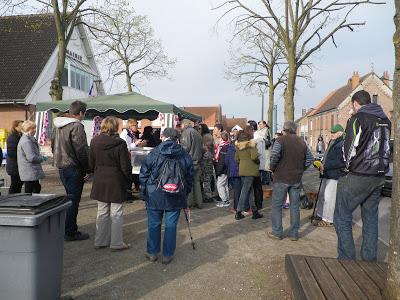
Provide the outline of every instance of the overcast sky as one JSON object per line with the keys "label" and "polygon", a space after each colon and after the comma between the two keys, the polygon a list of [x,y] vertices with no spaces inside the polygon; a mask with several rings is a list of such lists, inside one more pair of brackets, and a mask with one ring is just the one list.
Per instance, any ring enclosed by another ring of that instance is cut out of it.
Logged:
{"label": "overcast sky", "polygon": [[[217,0],[137,0],[132,2],[138,14],[147,15],[155,31],[155,36],[161,38],[164,48],[171,57],[176,57],[178,61],[176,66],[171,73],[173,80],[153,80],[141,85],[140,92],[153,98],[170,102],[180,106],[205,106],[222,104],[223,113],[230,117],[244,117],[257,120],[261,119],[261,99],[259,95],[249,95],[239,90],[236,83],[225,79],[225,70],[224,63],[228,61],[228,41],[231,37],[231,33],[225,26],[219,26],[217,34],[213,28],[222,11],[211,11]],[[366,25],[352,32],[346,30],[336,35],[335,40],[339,48],[335,48],[331,42],[324,45],[322,49],[312,60],[314,64],[313,83],[312,88],[305,82],[299,81],[295,98],[295,115],[296,119],[301,113],[301,109],[313,107],[329,92],[345,84],[353,71],[359,71],[360,76],[370,72],[372,63],[375,71],[380,77],[385,70],[389,70],[392,78],[394,62],[394,51],[392,40],[394,29],[393,19],[394,9],[392,1],[388,0],[388,4],[358,9],[355,15],[357,21],[366,20]],[[283,112],[281,92],[275,98],[278,105],[278,125],[281,125]],[[122,87],[114,86],[113,91]]]}

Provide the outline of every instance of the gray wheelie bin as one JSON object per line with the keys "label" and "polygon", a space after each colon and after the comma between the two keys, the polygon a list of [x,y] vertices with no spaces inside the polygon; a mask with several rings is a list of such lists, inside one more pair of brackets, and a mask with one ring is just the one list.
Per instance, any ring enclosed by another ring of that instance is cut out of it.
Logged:
{"label": "gray wheelie bin", "polygon": [[65,195],[44,195],[16,194],[14,195],[0,196],[0,299],[9,300],[54,300],[60,298],[63,263],[64,233],[66,209],[72,204]]}

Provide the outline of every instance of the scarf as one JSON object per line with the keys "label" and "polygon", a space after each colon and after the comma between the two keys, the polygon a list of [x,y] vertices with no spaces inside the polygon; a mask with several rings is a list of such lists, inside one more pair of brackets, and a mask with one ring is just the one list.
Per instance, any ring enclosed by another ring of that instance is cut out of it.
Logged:
{"label": "scarf", "polygon": [[223,146],[228,145],[231,143],[228,141],[223,141],[223,140],[218,144],[216,145],[215,150],[215,156],[214,160],[217,162],[218,162],[220,154],[220,152]]}

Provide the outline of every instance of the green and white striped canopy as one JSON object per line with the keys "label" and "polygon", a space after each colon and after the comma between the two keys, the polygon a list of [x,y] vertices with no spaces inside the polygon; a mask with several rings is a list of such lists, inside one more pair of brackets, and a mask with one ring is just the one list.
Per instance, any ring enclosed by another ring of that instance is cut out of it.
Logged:
{"label": "green and white striped canopy", "polygon": [[67,100],[47,102],[39,102],[36,106],[37,111],[51,111],[56,113],[61,112],[68,112],[69,107],[72,102],[78,100],[85,102],[87,105],[87,111],[86,116],[91,117],[98,116],[102,117],[109,116],[115,116],[123,119],[134,118],[139,120],[142,119],[156,120],[160,112],[166,114],[166,113],[178,115],[180,119],[188,119],[192,121],[201,121],[202,117],[179,108],[172,104],[153,99],[135,92],[129,92],[118,94],[101,96],[82,99]]}

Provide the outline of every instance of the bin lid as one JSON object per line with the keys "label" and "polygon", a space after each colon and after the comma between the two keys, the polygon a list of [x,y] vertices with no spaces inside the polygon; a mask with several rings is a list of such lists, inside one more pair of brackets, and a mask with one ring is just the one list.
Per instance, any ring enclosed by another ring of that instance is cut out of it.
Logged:
{"label": "bin lid", "polygon": [[66,195],[49,194],[13,194],[11,195],[0,196],[0,214],[38,214],[55,207],[65,203],[69,200]]}

